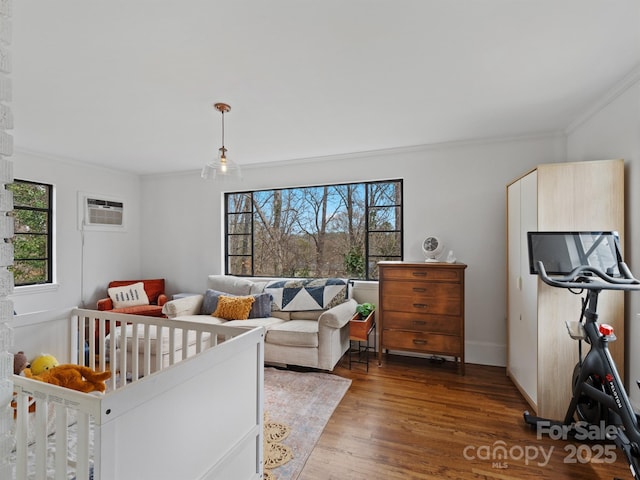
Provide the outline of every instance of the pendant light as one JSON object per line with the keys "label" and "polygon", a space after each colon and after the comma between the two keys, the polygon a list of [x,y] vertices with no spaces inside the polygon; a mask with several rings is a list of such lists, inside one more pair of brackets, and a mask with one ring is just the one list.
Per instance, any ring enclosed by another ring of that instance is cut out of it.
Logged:
{"label": "pendant light", "polygon": [[215,103],[214,108],[220,112],[222,116],[222,145],[220,149],[217,158],[206,163],[201,172],[201,177],[206,180],[213,179],[221,180],[230,179],[240,179],[241,175],[241,171],[239,165],[228,158],[227,155],[228,150],[224,147],[224,114],[229,112],[231,107],[227,104],[223,103]]}

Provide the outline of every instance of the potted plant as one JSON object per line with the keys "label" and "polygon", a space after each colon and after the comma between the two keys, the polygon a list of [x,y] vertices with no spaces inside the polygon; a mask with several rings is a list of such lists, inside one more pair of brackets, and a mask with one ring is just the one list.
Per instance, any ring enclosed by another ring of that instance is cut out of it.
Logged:
{"label": "potted plant", "polygon": [[371,303],[363,303],[357,305],[356,312],[351,321],[350,328],[350,337],[355,340],[366,341],[368,333],[372,326],[375,315],[375,305]]}
{"label": "potted plant", "polygon": [[362,319],[366,319],[371,313],[375,311],[376,306],[374,304],[370,303],[361,303],[363,304],[358,304],[356,308],[356,313],[359,314]]}

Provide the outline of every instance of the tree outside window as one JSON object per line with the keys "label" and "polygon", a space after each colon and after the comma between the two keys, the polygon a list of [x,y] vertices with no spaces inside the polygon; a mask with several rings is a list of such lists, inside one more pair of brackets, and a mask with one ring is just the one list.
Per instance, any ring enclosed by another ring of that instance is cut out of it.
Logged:
{"label": "tree outside window", "polygon": [[358,279],[377,279],[377,262],[381,260],[402,260],[402,180],[370,182],[229,193],[225,195],[226,221],[226,273],[243,276],[288,277],[342,277]]}
{"label": "tree outside window", "polygon": [[52,199],[53,185],[18,180],[14,180],[14,183],[6,187],[13,192],[14,210],[14,236],[12,241],[14,248],[14,264],[10,269],[14,275],[14,282],[16,286],[48,283],[52,283]]}

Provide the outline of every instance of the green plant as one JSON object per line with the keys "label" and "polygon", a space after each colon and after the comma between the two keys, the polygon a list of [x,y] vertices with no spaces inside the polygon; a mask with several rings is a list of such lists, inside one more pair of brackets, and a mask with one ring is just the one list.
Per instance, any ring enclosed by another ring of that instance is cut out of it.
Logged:
{"label": "green plant", "polygon": [[362,316],[363,318],[367,318],[375,309],[376,308],[374,304],[370,303],[363,303],[356,306],[356,312]]}

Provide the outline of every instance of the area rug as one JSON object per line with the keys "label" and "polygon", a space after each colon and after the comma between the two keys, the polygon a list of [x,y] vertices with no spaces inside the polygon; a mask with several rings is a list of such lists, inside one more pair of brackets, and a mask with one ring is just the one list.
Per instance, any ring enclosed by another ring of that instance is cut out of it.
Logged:
{"label": "area rug", "polygon": [[272,473],[274,469],[280,467],[290,461],[292,457],[292,449],[288,446],[282,443],[288,436],[291,430],[288,425],[281,423],[272,421],[267,411],[264,414],[264,428],[263,443],[264,469],[263,480],[277,480],[276,476]]}
{"label": "area rug", "polygon": [[284,464],[270,471],[277,480],[293,480],[297,479],[328,421],[350,386],[351,380],[327,373],[315,372],[299,372],[266,367],[264,373],[264,411],[267,412],[271,421],[286,424],[290,429],[288,436],[281,443],[291,449],[291,459]]}

